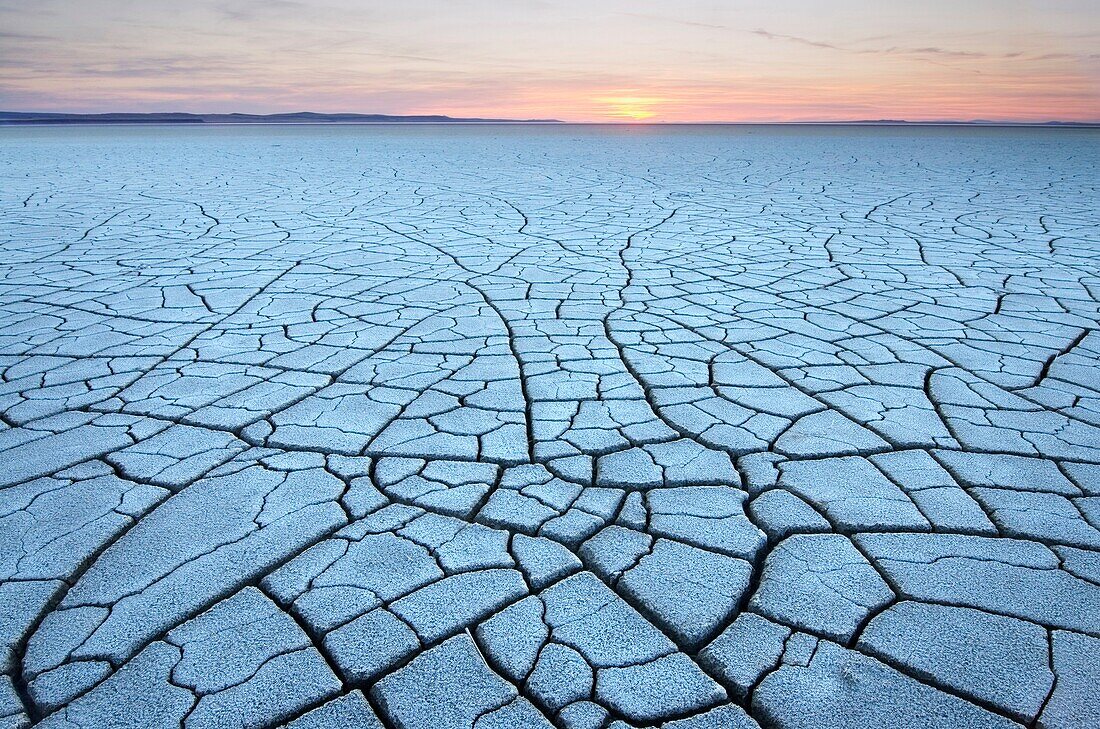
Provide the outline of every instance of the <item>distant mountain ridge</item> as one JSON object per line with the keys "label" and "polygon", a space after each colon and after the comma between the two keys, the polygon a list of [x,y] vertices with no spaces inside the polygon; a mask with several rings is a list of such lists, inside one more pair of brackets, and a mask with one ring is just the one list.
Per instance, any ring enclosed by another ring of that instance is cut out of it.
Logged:
{"label": "distant mountain ridge", "polygon": [[1055,120],[1039,122],[1026,122],[1000,121],[980,119],[970,120],[924,120],[916,121],[885,119],[878,120],[825,121],[815,122],[789,122],[793,124],[889,126],[977,126],[1040,127],[1084,127],[1088,128],[1100,126],[1100,121],[1092,122],[1063,121]]}
{"label": "distant mountain ridge", "polygon": [[401,115],[303,112],[268,114],[245,114],[239,113],[217,114],[199,114],[179,112],[151,113],[99,113],[93,114],[40,112],[16,112],[0,111],[0,124],[137,124],[146,123],[169,124],[201,124],[205,123],[228,124],[278,124],[297,123],[334,124],[405,123],[561,123],[553,119],[533,119],[467,118],[442,115]]}

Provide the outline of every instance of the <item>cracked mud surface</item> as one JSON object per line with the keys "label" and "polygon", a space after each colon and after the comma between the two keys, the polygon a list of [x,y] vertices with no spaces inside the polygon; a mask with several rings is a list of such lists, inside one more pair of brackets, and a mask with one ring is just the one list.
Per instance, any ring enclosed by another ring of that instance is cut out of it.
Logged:
{"label": "cracked mud surface", "polygon": [[3,130],[0,164],[3,323],[0,340],[0,727],[509,728],[1094,727],[1100,725],[1100,297],[1097,133],[1085,131],[768,129],[398,128]]}

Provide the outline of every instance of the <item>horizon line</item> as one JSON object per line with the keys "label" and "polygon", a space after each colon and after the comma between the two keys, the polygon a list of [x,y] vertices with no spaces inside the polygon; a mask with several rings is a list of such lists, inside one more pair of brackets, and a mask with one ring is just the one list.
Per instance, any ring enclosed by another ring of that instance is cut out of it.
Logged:
{"label": "horizon line", "polygon": [[[1100,127],[1100,119],[1086,121],[1051,119],[1040,121],[1017,121],[1006,119],[878,119],[740,120],[717,120],[677,121],[617,119],[574,121],[546,118],[531,119],[475,116],[456,116],[440,113],[317,112],[308,111],[259,113],[249,112],[203,112],[169,111],[145,112],[121,111],[82,112],[0,110],[0,126],[29,125],[102,124],[118,125],[145,124],[271,125],[278,124],[315,125],[418,124],[481,124],[640,126],[766,126],[788,125],[839,126],[984,126],[1041,127]],[[249,121],[218,121],[227,117],[252,117]],[[104,117],[126,117],[133,120],[111,119]]]}

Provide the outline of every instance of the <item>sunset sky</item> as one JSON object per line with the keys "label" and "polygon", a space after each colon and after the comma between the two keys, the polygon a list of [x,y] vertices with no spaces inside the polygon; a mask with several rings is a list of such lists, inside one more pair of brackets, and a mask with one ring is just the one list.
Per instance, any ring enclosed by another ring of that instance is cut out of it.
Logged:
{"label": "sunset sky", "polygon": [[0,109],[38,111],[347,112],[555,118],[572,121],[770,121],[880,119],[1100,120],[1100,0],[497,0],[190,0],[0,0]]}

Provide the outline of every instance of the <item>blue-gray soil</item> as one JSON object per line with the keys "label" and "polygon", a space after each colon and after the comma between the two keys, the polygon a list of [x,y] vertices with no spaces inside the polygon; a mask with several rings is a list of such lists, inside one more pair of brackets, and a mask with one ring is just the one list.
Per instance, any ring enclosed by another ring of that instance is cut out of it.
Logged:
{"label": "blue-gray soil", "polygon": [[1100,213],[1097,209],[1100,132],[1077,130],[571,127],[4,129],[0,139],[0,727],[518,728],[1079,728],[1100,726]]}

